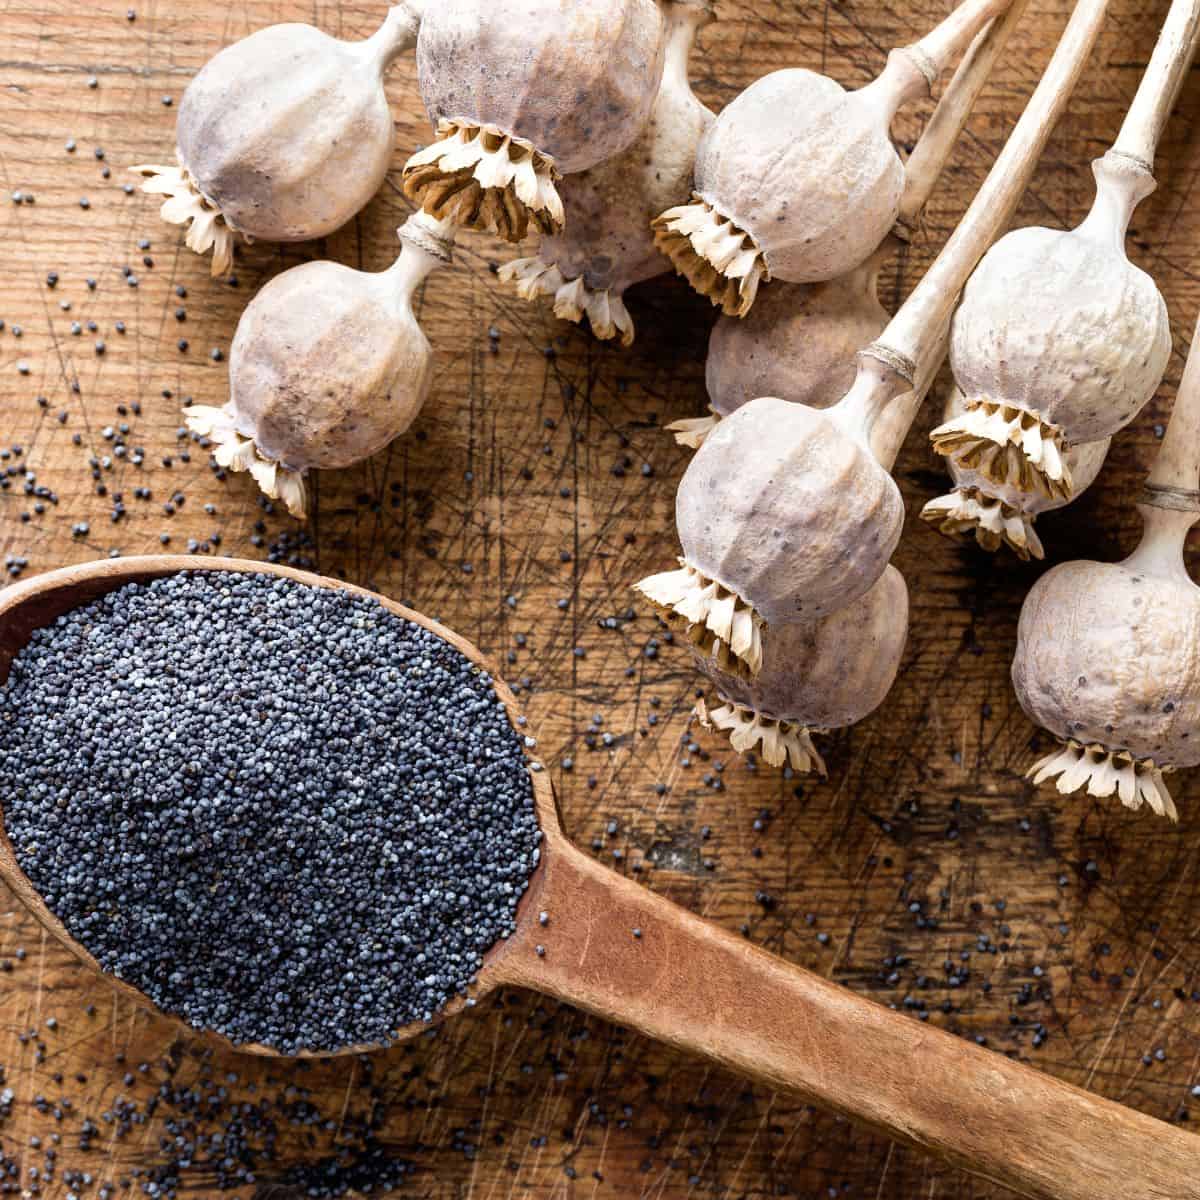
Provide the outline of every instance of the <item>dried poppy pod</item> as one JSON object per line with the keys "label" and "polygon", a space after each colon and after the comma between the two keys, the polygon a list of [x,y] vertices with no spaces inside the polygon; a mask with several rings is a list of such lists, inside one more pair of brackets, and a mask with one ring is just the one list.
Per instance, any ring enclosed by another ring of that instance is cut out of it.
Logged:
{"label": "dried poppy pod", "polygon": [[877,280],[883,261],[892,254],[893,246],[887,242],[862,265],[843,276],[814,285],[780,283],[766,290],[743,320],[721,315],[711,332],[706,363],[706,379],[710,412],[707,417],[681,419],[668,426],[679,443],[697,449],[718,422],[758,396],[775,396],[823,410],[843,398],[855,379],[857,352],[877,338],[890,319],[877,296]]}
{"label": "dried poppy pod", "polygon": [[160,210],[164,221],[188,227],[186,245],[197,253],[212,251],[212,274],[221,276],[232,268],[235,239],[293,242],[321,237],[341,227],[366,205],[381,185],[391,161],[395,131],[382,80],[389,64],[415,41],[421,0],[393,5],[377,34],[361,43],[341,42],[306,24],[283,24],[267,27],[225,48],[207,63],[184,91],[177,120],[177,166],[140,165],[131,169],[146,177],[141,190],[166,197]]}
{"label": "dried poppy pod", "polygon": [[[1044,558],[1043,547],[1034,527],[1036,519],[1042,513],[1060,508],[1070,502],[1061,496],[1049,496],[1042,492],[1026,492],[1008,484],[994,481],[981,472],[963,466],[952,459],[947,463],[954,486],[950,492],[926,503],[921,512],[921,518],[949,536],[972,533],[981,548],[992,552],[1005,544],[1023,560]],[[1105,438],[1099,441],[1074,445],[1065,450],[1064,461],[1073,482],[1073,497],[1081,494],[1098,476],[1107,455],[1112,438]],[[962,393],[955,387],[950,390],[943,416],[946,421],[954,420],[966,409]]]}
{"label": "dried poppy pod", "polygon": [[595,336],[606,341],[619,335],[626,347],[634,341],[634,324],[622,298],[629,287],[668,271],[670,265],[657,249],[649,221],[666,207],[690,194],[696,145],[714,116],[693,94],[688,75],[688,60],[697,29],[712,16],[708,0],[673,0],[668,4],[665,65],[659,91],[647,125],[633,145],[614,158],[563,180],[560,189],[568,222],[561,233],[543,238],[537,256],[518,259],[500,268],[500,279],[513,283],[524,300],[552,297],[556,317],[581,323],[585,315]]}
{"label": "dried poppy pod", "polygon": [[564,208],[555,182],[562,176],[582,171],[624,151],[638,137],[650,115],[662,75],[665,21],[657,0],[457,0],[430,4],[424,12],[417,48],[419,80],[426,111],[437,128],[438,140],[412,156],[404,168],[404,191],[429,213],[467,227],[494,231],[511,242],[521,241],[531,219],[546,235],[558,232],[564,225]]}
{"label": "dried poppy pod", "polygon": [[966,399],[964,412],[932,431],[933,448],[962,466],[1018,490],[1068,500],[1075,489],[1065,450],[1072,444],[1102,441],[1127,425],[1152,395],[1168,362],[1171,340],[1166,306],[1152,278],[1126,258],[1123,239],[1134,205],[1154,187],[1146,167],[1110,153],[1092,165],[1097,179],[1097,198],[1085,222],[1071,232],[1029,227],[1009,233],[990,250],[969,282],[953,322],[951,361],[955,378]]}
{"label": "dried poppy pod", "polygon": [[1057,566],[1039,580],[1023,604],[1011,677],[1019,702],[1028,716],[1063,742],[1061,749],[1039,760],[1029,773],[1036,784],[1057,777],[1057,789],[1065,794],[1083,790],[1098,798],[1117,794],[1125,806],[1137,810],[1144,802],[1156,813],[1178,819],[1175,807],[1163,778],[1163,772],[1200,763],[1200,674],[1195,667],[1200,651],[1200,591],[1187,575],[1181,553],[1183,536],[1198,514],[1157,511],[1163,519],[1148,514],[1145,539],[1133,555],[1121,563],[1072,562]]}
{"label": "dried poppy pod", "polygon": [[240,320],[230,354],[230,399],[223,407],[193,406],[185,410],[188,428],[213,440],[216,462],[234,471],[249,471],[266,495],[282,500],[294,516],[306,516],[305,473],[314,468],[344,468],[375,454],[408,428],[421,409],[430,388],[433,352],[413,313],[413,293],[432,269],[451,260],[449,227],[419,212],[399,229],[404,246],[395,263],[385,271],[370,274],[328,261],[312,262],[288,270],[268,283],[247,307]]}
{"label": "dried poppy pod", "polygon": [[769,627],[763,634],[761,670],[750,680],[723,657],[692,649],[696,664],[713,688],[721,704],[700,710],[703,721],[727,732],[738,753],[759,752],[768,765],[781,766],[787,761],[796,771],[826,773],[824,762],[813,744],[811,734],[849,726],[865,718],[882,703],[894,681],[902,659],[908,629],[908,591],[901,573],[890,565],[864,596],[822,620]]}
{"label": "dried poppy pod", "polygon": [[930,433],[936,451],[992,479],[1025,491],[1070,498],[1074,485],[1063,453],[1072,444],[1101,441],[1125,426],[1151,397],[1164,372],[1172,345],[1165,304],[1151,277],[1128,262],[1124,241],[1133,210],[1155,188],[1152,166],[1159,139],[1196,50],[1200,13],[1199,0],[1174,0],[1113,148],[1092,165],[1098,189],[1091,212],[1077,229],[1065,232],[1036,228],[1013,231],[991,250],[968,285],[954,322],[951,356],[955,377],[966,398],[967,410]]}
{"label": "dried poppy pod", "polygon": [[[683,550],[679,569],[652,576],[636,585],[665,618],[686,623],[690,638],[714,656],[732,655],[753,675],[761,668],[763,626],[816,621],[864,595],[883,572],[899,539],[904,508],[897,485],[872,454],[855,402],[844,402],[825,412],[776,398],[757,398],[720,422],[701,446],[683,476],[676,497],[676,527]],[[872,376],[883,367],[873,359],[862,359],[860,378]]]}
{"label": "dried poppy pod", "polygon": [[773,278],[798,283],[832,279],[858,266],[876,249],[897,218],[904,182],[904,167],[890,137],[891,122],[902,105],[928,91],[945,65],[989,19],[1007,6],[1007,0],[968,0],[916,45],[892,51],[882,74],[867,87],[848,93],[830,78],[802,68],[776,71],[756,81],[727,106],[701,140],[697,151],[693,202],[665,210],[654,222],[660,246],[693,287],[729,315],[744,316],[754,303],[760,282]]}

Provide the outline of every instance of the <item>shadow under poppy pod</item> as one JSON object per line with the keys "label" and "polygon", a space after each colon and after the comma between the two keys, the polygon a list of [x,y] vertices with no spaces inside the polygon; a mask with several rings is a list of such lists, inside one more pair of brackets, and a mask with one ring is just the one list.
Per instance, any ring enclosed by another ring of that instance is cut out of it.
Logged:
{"label": "shadow under poppy pod", "polygon": [[556,183],[562,176],[583,171],[625,150],[645,127],[658,91],[663,68],[665,20],[657,0],[459,0],[427,4],[416,49],[422,99],[439,136],[433,143],[410,157],[402,175],[406,195],[430,214],[469,228],[493,231],[512,243],[524,239],[531,220],[546,235],[562,230],[565,210]]}
{"label": "shadow under poppy pod", "polygon": [[188,429],[212,440],[216,463],[233,471],[248,471],[266,495],[282,500],[294,517],[306,516],[307,498],[304,477],[312,469],[345,468],[378,452],[411,425],[429,394],[433,352],[413,313],[413,294],[432,269],[450,261],[450,226],[417,212],[398,231],[404,246],[393,266],[372,274],[327,261],[306,263],[277,276],[260,291],[240,318],[230,355],[230,399],[223,407],[193,406],[184,410]]}
{"label": "shadow under poppy pod", "polygon": [[660,246],[693,287],[729,315],[744,316],[753,305],[760,283],[773,278],[799,283],[832,279],[857,267],[875,250],[898,217],[905,169],[889,134],[892,121],[901,106],[929,90],[947,63],[991,18],[1008,7],[1008,0],[967,0],[940,25],[915,45],[892,51],[882,74],[868,86],[849,93],[831,78],[804,69],[774,71],[755,82],[724,109],[697,148],[693,202],[665,210],[653,222]]}
{"label": "shadow under poppy pod", "polygon": [[[1026,492],[948,459],[948,469],[954,485],[951,491],[926,503],[920,514],[922,519],[947,535],[973,534],[978,545],[984,550],[995,551],[1004,544],[1023,560],[1044,558],[1044,549],[1034,526],[1038,515],[1063,507],[1071,501],[1060,495],[1050,496],[1042,492]],[[1111,437],[1099,441],[1076,444],[1066,449],[1063,462],[1073,481],[1073,499],[1087,489],[1099,475],[1111,444]],[[946,422],[956,419],[966,409],[962,393],[953,386],[947,399],[943,415]]]}
{"label": "shadow under poppy pod", "polygon": [[290,242],[319,238],[343,226],[376,194],[390,165],[395,131],[382,79],[392,61],[415,42],[419,18],[418,0],[391,6],[383,25],[370,39],[356,43],[340,41],[309,25],[287,23],[264,28],[218,52],[188,85],[179,104],[175,166],[139,165],[130,169],[145,177],[142,191],[166,197],[159,211],[166,222],[187,226],[186,245],[198,254],[212,252],[212,275],[224,275],[231,270],[236,239]]}
{"label": "shadow under poppy pod", "polygon": [[1196,50],[1200,8],[1196,0],[1175,0],[1113,147],[1091,165],[1097,183],[1094,205],[1082,224],[1069,232],[1030,226],[1007,234],[989,251],[968,283],[953,325],[950,363],[966,401],[965,411],[930,432],[934,450],[964,466],[1016,489],[1069,499],[1075,487],[1064,453],[1072,444],[1101,441],[1127,425],[1154,394],[1170,357],[1171,338],[1166,305],[1152,278],[1129,261],[1124,244],[1134,208],[1156,188],[1152,167],[1158,142]]}
{"label": "shadow under poppy pod", "polygon": [[667,206],[689,195],[696,145],[714,117],[692,92],[687,65],[697,29],[712,16],[709,0],[668,0],[665,67],[650,119],[638,139],[623,153],[581,173],[564,177],[560,188],[567,223],[561,233],[543,237],[536,256],[517,259],[501,267],[500,279],[513,284],[524,299],[552,298],[556,317],[580,323],[586,317],[594,336],[603,340],[619,337],[626,347],[634,341],[634,324],[622,298],[628,287],[670,271],[670,265],[657,248],[649,221]]}

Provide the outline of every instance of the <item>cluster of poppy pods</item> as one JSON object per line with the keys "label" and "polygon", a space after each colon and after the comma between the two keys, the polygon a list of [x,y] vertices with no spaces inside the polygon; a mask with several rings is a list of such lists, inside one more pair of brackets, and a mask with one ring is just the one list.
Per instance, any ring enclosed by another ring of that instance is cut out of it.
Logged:
{"label": "cluster of poppy pods", "polygon": [[[676,424],[677,439],[696,450],[676,494],[679,564],[636,585],[666,619],[679,624],[717,700],[701,713],[739,749],[800,770],[825,769],[811,735],[857,723],[883,702],[901,662],[907,633],[907,584],[890,562],[905,516],[891,467],[947,350],[955,383],[931,440],[954,484],[921,514],[939,529],[1040,559],[1036,516],[1067,504],[1099,475],[1112,436],[1135,419],[1161,382],[1173,344],[1165,304],[1153,279],[1127,259],[1124,240],[1134,208],[1153,191],[1156,146],[1196,50],[1200,0],[1171,0],[1156,48],[1113,147],[1093,163],[1095,203],[1077,229],[1005,228],[1101,29],[1108,0],[1079,0],[1053,58],[973,204],[911,296],[890,320],[875,291],[880,267],[917,226],[922,208],[1027,0],[966,0],[916,43],[893,50],[876,80],[852,92],[813,70],[782,69],[759,79],[714,117],[691,92],[687,62],[697,31],[712,14],[704,0],[405,0],[365,43],[342,43],[306,25],[274,25],[220,52],[194,79],[180,103],[176,166],[140,168],[166,219],[188,226],[187,243],[228,271],[237,240],[303,241],[335,230],[368,202],[391,164],[393,127],[382,82],[388,64],[415,43],[420,87],[436,139],[407,160],[402,186],[418,209],[399,231],[404,246],[393,267],[375,275],[313,261],[277,276],[245,309],[231,350],[229,403],[188,409],[188,425],[212,439],[215,456],[303,515],[307,471],[349,465],[376,452],[411,425],[429,390],[431,350],[412,313],[413,292],[466,227],[516,242],[538,230],[538,253],[506,264],[500,277],[605,339],[634,340],[626,289],[673,267],[721,310],[708,347],[709,413]],[[1022,707],[1063,745],[1032,768],[1034,778],[1176,816],[1163,772],[1200,762],[1200,593],[1183,568],[1183,539],[1200,512],[1200,365],[1187,373],[1142,505],[1146,537],[1123,564],[1065,563],[1044,575],[1026,601],[1012,676]],[[959,64],[907,162],[889,135],[897,111],[932,88],[955,60]]]}

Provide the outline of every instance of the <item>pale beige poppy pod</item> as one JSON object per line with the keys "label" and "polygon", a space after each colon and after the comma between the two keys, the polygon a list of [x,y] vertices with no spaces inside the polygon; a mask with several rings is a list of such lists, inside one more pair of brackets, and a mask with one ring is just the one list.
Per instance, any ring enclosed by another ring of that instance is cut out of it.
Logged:
{"label": "pale beige poppy pod", "polygon": [[[1026,492],[1007,483],[994,481],[982,472],[948,459],[948,470],[954,485],[951,491],[926,503],[921,512],[921,518],[949,536],[973,535],[979,547],[993,552],[1005,545],[1023,560],[1044,558],[1044,549],[1035,528],[1037,516],[1064,506],[1070,501],[1059,494],[1051,496],[1042,491]],[[1074,445],[1065,450],[1064,460],[1073,482],[1073,498],[1085,491],[1097,478],[1108,453],[1111,437],[1099,441]],[[943,413],[944,421],[952,421],[965,411],[965,401],[957,387],[950,387]]]}
{"label": "pale beige poppy pod", "polygon": [[885,241],[885,249],[848,274],[823,283],[809,285],[778,283],[765,290],[744,319],[720,315],[710,334],[706,364],[706,380],[710,411],[709,416],[683,419],[668,426],[679,443],[697,449],[718,421],[758,396],[774,396],[823,410],[840,401],[855,381],[857,352],[877,339],[890,318],[877,297],[876,284],[880,266],[892,249]]}
{"label": "pale beige poppy pod", "polygon": [[757,752],[771,766],[791,765],[796,771],[826,773],[824,763],[811,738],[814,733],[850,726],[865,718],[883,702],[894,681],[903,656],[908,628],[908,591],[901,573],[890,564],[867,593],[838,611],[818,621],[769,626],[763,631],[761,668],[753,680],[730,668],[724,657],[692,647],[693,659],[716,693],[718,704],[698,707],[704,721],[728,733],[733,748],[740,753]]}
{"label": "pale beige poppy pod", "polygon": [[639,135],[650,116],[663,70],[665,19],[657,0],[442,0],[426,3],[417,49],[419,83],[427,113],[437,129],[437,140],[408,159],[403,175],[405,193],[431,214],[463,226],[494,231],[510,242],[521,241],[531,220],[545,233],[552,234],[564,227],[564,208],[556,183],[564,175],[580,172],[624,151]]}
{"label": "pale beige poppy pod", "polygon": [[1069,498],[1075,488],[1065,452],[1072,444],[1101,441],[1127,425],[1151,397],[1165,370],[1172,344],[1166,306],[1152,278],[1127,260],[1124,237],[1132,207],[1154,184],[1146,171],[1111,153],[1093,164],[1097,182],[1096,202],[1084,223],[1069,232],[1030,227],[1007,234],[987,253],[967,285],[952,327],[951,365],[966,400],[965,411],[930,434],[936,451],[994,480],[1025,491]]}
{"label": "pale beige poppy pod", "polygon": [[[861,263],[878,245],[895,221],[904,180],[903,167],[887,131],[901,97],[886,74],[868,87],[849,93],[830,78],[802,68],[773,72],[754,83],[725,107],[696,150],[694,201],[665,211],[655,220],[660,246],[693,287],[729,315],[744,316],[754,303],[761,282],[771,278],[797,283],[833,279]],[[897,56],[894,71],[916,70]]]}
{"label": "pale beige poppy pod", "polygon": [[146,177],[142,190],[166,197],[160,212],[166,221],[188,226],[187,245],[200,254],[211,250],[214,276],[231,270],[235,239],[293,242],[325,236],[348,222],[377,192],[391,163],[395,130],[382,80],[389,63],[415,40],[418,19],[409,3],[392,6],[382,27],[368,40],[356,43],[340,41],[307,24],[284,24],[267,27],[225,48],[209,61],[185,89],[178,112],[176,166],[139,165],[131,169]]}
{"label": "pale beige poppy pod", "polygon": [[725,108],[697,147],[693,201],[667,210],[654,221],[660,246],[693,287],[728,315],[744,316],[755,302],[760,283],[772,279],[804,284],[831,279],[857,267],[875,250],[898,218],[905,170],[889,134],[893,119],[904,104],[929,90],[944,67],[988,21],[1007,6],[1009,0],[965,0],[941,24],[914,45],[891,51],[883,72],[867,86],[848,93],[833,79],[806,69],[780,69],[757,80]]}
{"label": "pale beige poppy pod", "polygon": [[1200,764],[1200,591],[1187,575],[1181,560],[1146,551],[1146,542],[1128,560],[1113,564],[1079,561],[1058,565],[1039,580],[1023,604],[1012,671],[1014,689],[1025,714],[1062,741],[1062,748],[1037,762],[1030,773],[1036,784],[1054,778],[1063,794],[1081,790],[1100,797],[1117,794],[1126,807],[1137,809],[1145,802],[1154,812],[1177,820],[1176,809],[1163,778],[1164,771]]}
{"label": "pale beige poppy pod", "polygon": [[309,470],[348,467],[379,451],[411,425],[428,395],[432,371],[432,350],[413,313],[414,291],[431,270],[450,259],[449,228],[418,212],[399,232],[405,246],[391,268],[371,274],[328,261],[307,263],[280,274],[260,291],[241,316],[230,353],[230,399],[223,407],[193,406],[184,410],[188,428],[212,440],[217,463],[230,469],[249,471],[266,495],[282,500],[293,514],[303,518],[306,508],[305,476]]}
{"label": "pale beige poppy pod", "polygon": [[549,298],[558,318],[580,323],[586,318],[595,337],[604,340],[619,337],[624,346],[633,343],[636,327],[623,299],[627,288],[668,271],[671,266],[656,246],[650,222],[662,209],[689,196],[697,141],[714,117],[693,93],[688,76],[688,59],[697,29],[712,16],[708,0],[675,0],[667,5],[666,60],[659,91],[647,125],[633,145],[619,155],[585,171],[565,177],[559,186],[567,222],[561,233],[543,237],[537,255],[514,260],[500,268],[500,279],[514,284],[523,299]]}
{"label": "pale beige poppy pod", "polygon": [[874,457],[864,437],[854,435],[830,414],[776,398],[758,398],[720,422],[692,459],[676,493],[676,525],[683,552],[679,569],[652,576],[636,585],[665,618],[685,624],[690,640],[752,674],[761,668],[763,627],[820,619],[863,595],[883,572],[899,540],[904,507],[895,481]]}

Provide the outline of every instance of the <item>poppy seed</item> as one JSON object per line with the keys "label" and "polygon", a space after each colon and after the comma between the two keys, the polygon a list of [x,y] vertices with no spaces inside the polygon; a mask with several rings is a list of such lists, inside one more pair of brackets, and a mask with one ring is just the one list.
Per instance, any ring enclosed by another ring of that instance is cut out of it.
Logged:
{"label": "poppy seed", "polygon": [[523,745],[487,674],[434,634],[391,613],[373,599],[263,575],[185,572],[144,584],[124,586],[38,630],[16,658],[0,695],[0,773],[14,783],[4,798],[4,819],[19,863],[52,910],[100,964],[194,1026],[289,1053],[388,1042],[400,1026],[427,1018],[468,988],[490,946],[513,931],[516,907],[538,858],[539,833]]}

